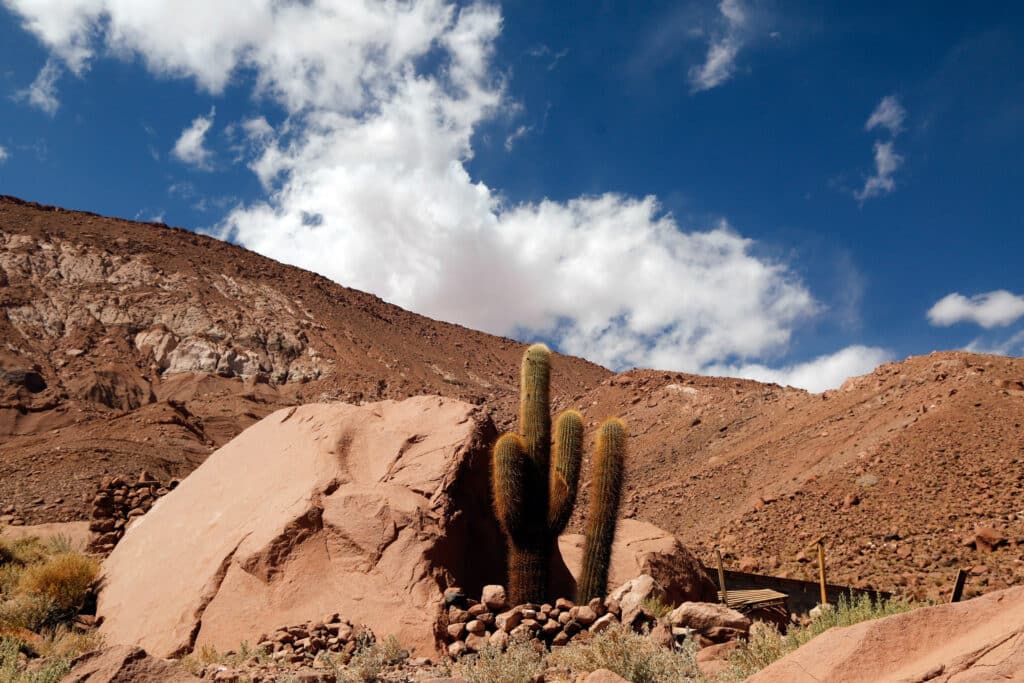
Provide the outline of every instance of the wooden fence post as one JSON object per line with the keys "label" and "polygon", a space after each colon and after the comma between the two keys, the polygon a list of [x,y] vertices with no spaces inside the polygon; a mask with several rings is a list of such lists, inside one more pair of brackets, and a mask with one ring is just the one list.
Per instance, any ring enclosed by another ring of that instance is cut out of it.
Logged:
{"label": "wooden fence post", "polygon": [[716,548],[718,568],[719,584],[721,596],[721,602],[726,605],[728,605],[727,589],[725,582],[723,563],[721,551]]}
{"label": "wooden fence post", "polygon": [[958,570],[955,580],[950,602],[955,603],[961,600],[967,574],[962,568]]}
{"label": "wooden fence post", "polygon": [[821,600],[822,607],[828,603],[826,585],[825,565],[824,536],[817,541],[818,551],[819,573]]}

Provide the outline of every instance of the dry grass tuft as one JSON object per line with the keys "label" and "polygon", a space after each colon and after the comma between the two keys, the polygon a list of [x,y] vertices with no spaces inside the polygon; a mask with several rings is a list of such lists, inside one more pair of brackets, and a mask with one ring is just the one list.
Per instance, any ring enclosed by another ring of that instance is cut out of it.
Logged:
{"label": "dry grass tuft", "polygon": [[49,598],[57,610],[64,612],[73,612],[81,608],[89,591],[99,576],[100,566],[96,559],[72,552],[61,552],[43,561],[26,567],[19,580],[18,588],[22,593]]}
{"label": "dry grass tuft", "polygon": [[691,650],[675,653],[658,646],[645,636],[637,633],[622,625],[614,625],[596,636],[587,644],[573,644],[556,650],[548,656],[548,665],[566,669],[574,674],[585,673],[604,668],[614,672],[633,683],[687,683],[701,681],[702,677],[697,667]]}
{"label": "dry grass tuft", "polygon": [[888,601],[874,600],[865,593],[850,597],[842,596],[835,608],[824,611],[822,615],[806,626],[792,628],[784,635],[773,628],[756,629],[752,631],[749,641],[741,645],[729,658],[727,671],[715,678],[715,683],[739,683],[833,627],[842,627],[909,611],[927,605],[906,600],[892,600]]}
{"label": "dry grass tuft", "polygon": [[544,655],[527,641],[513,640],[504,652],[497,646],[485,646],[478,654],[465,657],[452,667],[452,674],[474,683],[502,683],[517,682],[528,683],[536,676],[543,673],[546,667]]}

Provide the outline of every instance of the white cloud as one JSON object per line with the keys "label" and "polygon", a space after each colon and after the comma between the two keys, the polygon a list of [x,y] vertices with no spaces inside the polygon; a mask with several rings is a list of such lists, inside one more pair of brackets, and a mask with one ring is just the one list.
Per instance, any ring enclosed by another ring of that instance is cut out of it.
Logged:
{"label": "white cloud", "polygon": [[516,142],[527,135],[532,129],[532,127],[524,125],[520,125],[511,133],[506,137],[504,145],[506,151],[511,152]]}
{"label": "white cloud", "polygon": [[905,159],[895,151],[895,139],[901,131],[906,117],[906,111],[894,94],[882,98],[865,123],[865,130],[870,131],[881,128],[889,132],[891,138],[887,141],[875,141],[874,146],[874,158],[875,172],[865,180],[864,186],[853,193],[855,198],[862,203],[867,199],[887,195],[895,190],[895,173],[902,165]]}
{"label": "white cloud", "polygon": [[244,120],[241,125],[247,137],[251,140],[265,140],[273,136],[274,130],[265,117],[261,116]]}
{"label": "white cloud", "polygon": [[184,129],[172,148],[172,155],[179,160],[187,164],[206,170],[210,170],[213,154],[205,145],[205,137],[212,125],[215,115],[215,109],[211,109],[209,115],[196,117],[189,126]]}
{"label": "white cloud", "polygon": [[1015,295],[1004,289],[976,295],[968,298],[956,292],[947,295],[934,304],[927,313],[928,320],[935,326],[949,326],[961,322],[972,322],[986,329],[1009,325],[1024,316],[1024,296]]}
{"label": "white cloud", "polygon": [[1020,330],[1008,338],[997,341],[983,339],[979,338],[974,340],[966,346],[964,350],[974,353],[979,353],[1001,355],[1019,355],[1024,354],[1024,330]]}
{"label": "white cloud", "polygon": [[862,202],[867,199],[884,195],[892,192],[895,188],[894,174],[900,167],[905,159],[894,150],[894,142],[875,142],[874,147],[875,173],[866,179],[863,188],[855,193],[855,197]]}
{"label": "white cloud", "polygon": [[870,131],[879,127],[887,129],[891,135],[896,136],[901,132],[906,112],[896,95],[884,96],[868,119],[865,125],[865,130]]}
{"label": "white cloud", "polygon": [[51,117],[55,115],[60,105],[57,95],[56,83],[61,73],[60,64],[51,56],[46,62],[35,79],[28,87],[17,92],[15,98],[26,102],[32,106],[39,109]]}
{"label": "white cloud", "polygon": [[0,146],[0,164],[4,163],[10,156],[9,152],[4,146]]}
{"label": "white cloud", "polygon": [[[273,258],[307,268],[417,312],[496,333],[553,340],[560,349],[616,368],[647,366],[699,371],[725,361],[741,363],[784,354],[796,327],[822,308],[788,265],[759,256],[757,246],[723,221],[703,230],[684,229],[650,197],[629,197],[611,192],[564,201],[509,204],[497,189],[467,173],[474,132],[482,122],[508,113],[514,105],[505,100],[501,77],[490,61],[501,26],[500,10],[489,4],[458,5],[439,0],[363,4],[332,0],[310,3],[248,0],[246,9],[200,0],[173,3],[154,0],[66,0],[45,6],[31,0],[4,0],[18,11],[52,49],[83,69],[102,46],[117,55],[138,56],[157,74],[192,78],[211,93],[250,79],[257,94],[283,107],[287,117],[275,126],[259,116],[241,124],[242,131],[261,142],[250,166],[267,191],[264,199],[233,208],[217,231]],[[174,149],[187,159],[204,159],[202,142],[213,113],[193,122]],[[741,26],[744,13],[735,1],[725,0],[718,9],[729,25]],[[56,14],[88,31],[64,30]]]}
{"label": "white cloud", "polygon": [[735,62],[740,50],[746,42],[745,29],[747,21],[747,15],[739,0],[721,0],[719,10],[726,28],[710,40],[703,64],[693,66],[688,72],[692,93],[704,91],[717,87],[731,78],[735,71]]}
{"label": "white cloud", "polygon": [[858,345],[852,345],[832,354],[824,355],[809,361],[780,368],[772,368],[759,364],[729,365],[714,365],[706,369],[709,374],[738,377],[804,388],[812,392],[819,392],[840,387],[847,378],[867,374],[881,364],[893,360],[893,353],[881,348]]}

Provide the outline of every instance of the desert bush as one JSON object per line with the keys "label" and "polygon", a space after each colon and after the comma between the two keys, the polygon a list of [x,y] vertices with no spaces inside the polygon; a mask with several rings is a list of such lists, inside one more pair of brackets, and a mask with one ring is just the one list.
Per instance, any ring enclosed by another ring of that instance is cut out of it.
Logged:
{"label": "desert bush", "polygon": [[25,629],[37,632],[54,621],[54,615],[59,612],[50,598],[44,595],[16,594],[0,601],[0,628]]}
{"label": "desert bush", "polygon": [[695,663],[693,651],[689,649],[677,653],[658,646],[647,637],[621,625],[614,625],[592,638],[588,643],[572,644],[555,650],[548,657],[548,665],[566,669],[575,674],[590,672],[602,668],[610,670],[634,683],[684,683],[700,681],[702,677]]}
{"label": "desert bush", "polygon": [[27,536],[19,538],[0,538],[0,564],[12,563],[22,565],[26,565],[40,561],[48,555],[46,544],[36,536]]}
{"label": "desert bush", "polygon": [[478,654],[464,657],[452,667],[452,673],[473,683],[527,683],[537,675],[543,673],[546,667],[544,657],[530,642],[521,640],[512,640],[505,651],[496,646],[484,646]]}
{"label": "desert bush", "polygon": [[74,612],[81,607],[90,589],[99,576],[99,564],[96,559],[72,552],[66,552],[54,555],[41,562],[29,565],[21,575],[18,586],[19,591],[27,594],[44,596],[52,600],[55,608],[62,612]]}
{"label": "desert bush", "polygon": [[903,599],[884,600],[874,599],[868,594],[863,593],[853,596],[842,596],[834,608],[825,610],[820,616],[805,626],[790,628],[785,635],[773,628],[753,629],[749,640],[730,655],[727,671],[715,678],[715,683],[738,683],[783,657],[831,628],[849,626],[866,621],[909,611],[927,605]]}
{"label": "desert bush", "polygon": [[45,541],[32,537],[17,539],[0,539],[0,628],[23,628],[34,631],[56,626],[73,617],[82,606],[99,573],[99,563],[94,559],[75,552],[65,551],[70,541],[59,536]]}
{"label": "desert bush", "polygon": [[339,683],[375,683],[382,680],[382,675],[388,667],[398,664],[408,657],[408,651],[402,648],[395,636],[389,636],[382,641],[376,643],[369,632],[356,633],[357,648],[346,665],[340,666],[334,657],[327,655],[323,657],[323,661],[332,668]]}
{"label": "desert bush", "polygon": [[18,656],[23,643],[16,638],[0,638],[0,683],[58,683],[70,670],[70,656],[56,656],[31,663]]}

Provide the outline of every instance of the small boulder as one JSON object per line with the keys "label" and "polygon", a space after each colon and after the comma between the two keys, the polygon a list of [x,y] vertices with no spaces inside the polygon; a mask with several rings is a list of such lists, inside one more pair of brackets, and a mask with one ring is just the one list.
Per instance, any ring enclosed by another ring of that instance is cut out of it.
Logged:
{"label": "small boulder", "polygon": [[730,640],[732,636],[745,636],[749,631],[751,623],[750,619],[738,612],[718,603],[706,603],[686,602],[677,607],[669,616],[669,621],[673,627],[688,628],[707,636],[715,641]]}
{"label": "small boulder", "polygon": [[975,527],[973,540],[976,547],[979,551],[990,552],[1007,543],[1007,537],[1002,533],[990,526],[983,526],[979,525]]}
{"label": "small boulder", "polygon": [[644,603],[651,600],[666,602],[668,598],[666,591],[650,575],[642,574],[623,584],[610,593],[609,598],[618,602],[621,610],[621,619],[622,623],[632,626],[637,618],[641,615]]}
{"label": "small boulder", "polygon": [[494,612],[501,612],[508,608],[508,604],[507,595],[504,587],[500,585],[487,585],[483,587],[481,602],[490,610]]}

